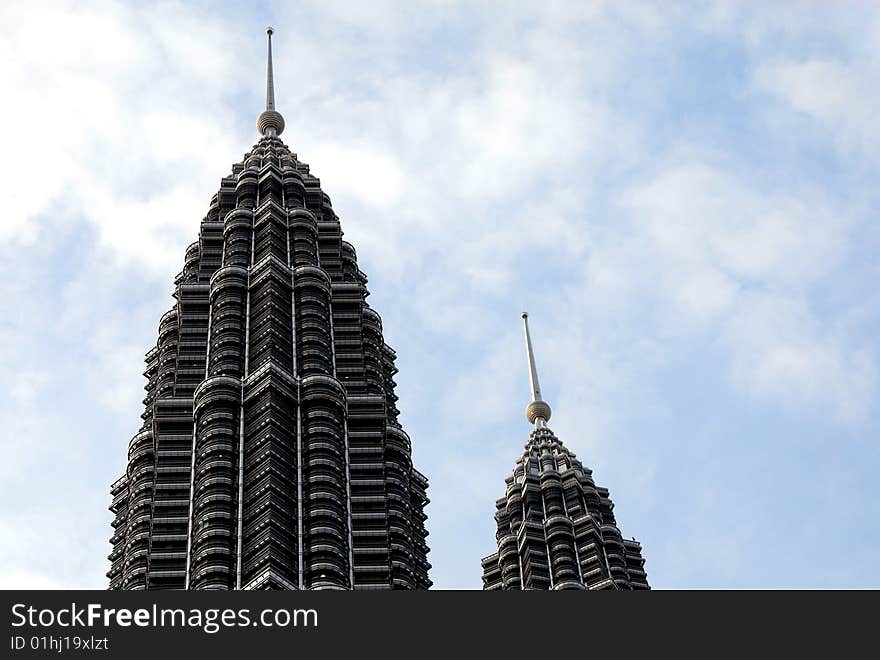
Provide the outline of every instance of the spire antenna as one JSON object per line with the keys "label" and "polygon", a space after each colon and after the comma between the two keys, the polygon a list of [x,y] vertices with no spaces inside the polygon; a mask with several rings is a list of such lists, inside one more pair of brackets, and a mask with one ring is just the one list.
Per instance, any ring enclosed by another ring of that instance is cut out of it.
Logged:
{"label": "spire antenna", "polygon": [[530,334],[528,322],[528,313],[523,312],[522,317],[523,321],[529,370],[532,399],[526,409],[526,416],[529,422],[537,428],[541,428],[545,426],[551,415],[551,408],[542,398],[541,393]]}
{"label": "spire antenna", "polygon": [[285,124],[283,117],[275,110],[274,79],[272,53],[272,36],[274,32],[273,27],[268,27],[266,31],[267,35],[267,77],[266,100],[266,110],[260,114],[257,120],[257,129],[264,137],[274,137],[279,135],[283,132]]}
{"label": "spire antenna", "polygon": [[267,67],[267,83],[266,106],[266,110],[275,110],[274,87],[272,52],[272,44],[271,40],[274,28],[268,27],[266,31],[267,33],[268,48]]}

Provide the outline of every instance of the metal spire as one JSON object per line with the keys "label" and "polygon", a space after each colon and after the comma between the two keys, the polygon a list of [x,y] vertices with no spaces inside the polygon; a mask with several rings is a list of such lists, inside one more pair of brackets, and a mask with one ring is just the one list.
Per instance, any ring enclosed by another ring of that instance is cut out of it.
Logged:
{"label": "metal spire", "polygon": [[259,115],[257,122],[257,127],[259,132],[266,137],[273,137],[279,135],[283,132],[285,123],[283,117],[275,109],[274,80],[272,54],[272,40],[273,28],[267,27],[267,75],[266,110]]}
{"label": "metal spire", "polygon": [[528,313],[523,312],[522,316],[524,328],[532,398],[531,402],[527,407],[526,412],[526,416],[529,422],[540,428],[550,419],[551,411],[549,404],[542,400],[541,392],[535,362],[534,354],[529,330],[528,319]]}
{"label": "metal spire", "polygon": [[530,335],[528,323],[528,315],[525,311],[522,316],[524,327],[528,362],[530,373],[530,380],[532,396],[533,400],[540,400],[541,396],[540,387],[537,374],[533,350]]}
{"label": "metal spire", "polygon": [[267,82],[266,105],[266,110],[275,110],[274,86],[272,54],[272,43],[271,39],[274,30],[270,27],[266,29],[267,35],[268,47],[267,70]]}

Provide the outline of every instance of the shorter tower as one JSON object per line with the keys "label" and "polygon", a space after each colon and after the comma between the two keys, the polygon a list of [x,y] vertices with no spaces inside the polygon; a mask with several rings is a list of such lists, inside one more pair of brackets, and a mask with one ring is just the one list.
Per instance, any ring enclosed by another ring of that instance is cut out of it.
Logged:
{"label": "shorter tower", "polygon": [[496,501],[497,542],[499,551],[482,560],[484,590],[555,589],[649,589],[639,542],[623,538],[617,526],[608,490],[594,484],[591,470],[583,466],[573,453],[567,450],[547,425],[551,414],[550,406],[542,400],[526,313],[522,313],[533,400],[526,407],[526,417],[533,427],[528,442],[511,475],[506,480],[506,496]]}

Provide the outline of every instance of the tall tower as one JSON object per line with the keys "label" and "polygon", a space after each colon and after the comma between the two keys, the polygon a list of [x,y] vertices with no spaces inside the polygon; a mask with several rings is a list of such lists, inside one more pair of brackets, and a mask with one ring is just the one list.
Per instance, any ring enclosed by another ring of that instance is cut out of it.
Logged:
{"label": "tall tower", "polygon": [[175,278],[175,305],[160,319],[157,345],[146,354],[146,393],[142,427],[129,443],[126,473],[111,486],[113,525],[110,589],[424,589],[429,587],[425,518],[427,479],[412,466],[410,439],[397,421],[394,352],[383,340],[381,318],[367,303],[367,280],[318,179],[280,139],[285,120],[275,109],[271,27],[268,32],[267,103],[256,124],[261,138],[222,181],[201,224],[198,239],[187,248],[182,272]]}
{"label": "tall tower", "polygon": [[524,451],[517,461],[512,475],[506,479],[506,496],[496,501],[497,542],[499,551],[482,560],[484,590],[552,589],[648,589],[640,543],[623,538],[617,526],[608,490],[594,484],[591,470],[583,466],[573,453],[566,449],[547,425],[551,415],[550,406],[542,398],[528,325],[528,314],[522,313],[532,397],[526,409],[526,417],[533,427]]}

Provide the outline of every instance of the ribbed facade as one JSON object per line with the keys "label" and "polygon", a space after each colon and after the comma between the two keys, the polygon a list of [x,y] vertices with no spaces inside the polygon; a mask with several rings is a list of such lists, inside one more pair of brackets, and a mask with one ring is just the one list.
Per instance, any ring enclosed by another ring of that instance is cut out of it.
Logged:
{"label": "ribbed facade", "polygon": [[548,427],[534,429],[524,452],[517,461],[513,474],[506,479],[506,496],[496,501],[496,515],[498,552],[482,560],[484,589],[649,589],[640,543],[623,538],[617,526],[608,490],[594,484],[591,470],[583,466],[573,453],[567,450]]}
{"label": "ribbed facade", "polygon": [[383,341],[381,317],[367,304],[366,278],[320,183],[270,129],[222,182],[175,282],[175,305],[160,319],[157,345],[146,354],[146,393],[142,427],[129,443],[127,470],[112,486],[113,528],[110,579],[111,589],[423,589],[429,587],[425,518],[427,479],[412,466],[410,440],[398,422],[394,351]]}

